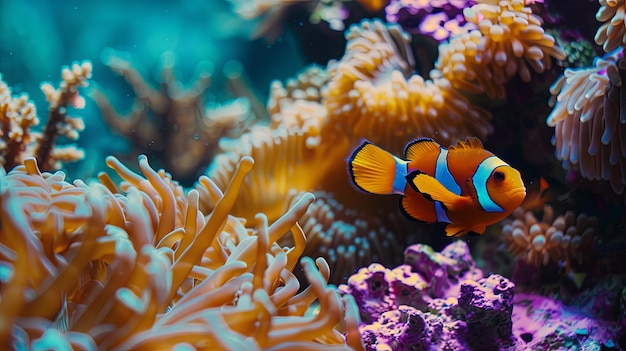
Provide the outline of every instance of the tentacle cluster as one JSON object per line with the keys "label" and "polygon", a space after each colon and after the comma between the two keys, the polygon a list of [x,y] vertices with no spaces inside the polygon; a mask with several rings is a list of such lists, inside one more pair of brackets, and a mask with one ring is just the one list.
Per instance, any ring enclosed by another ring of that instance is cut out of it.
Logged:
{"label": "tentacle cluster", "polygon": [[599,230],[597,219],[583,214],[576,215],[572,212],[568,212],[555,218],[553,209],[547,204],[539,221],[531,211],[525,212],[521,207],[514,211],[511,220],[504,221],[502,232],[504,242],[509,252],[538,267],[547,265],[550,261],[555,262],[561,261],[581,265],[589,260],[592,250],[591,245]]}
{"label": "tentacle cluster", "polygon": [[480,3],[464,10],[464,17],[470,23],[475,24],[478,28],[451,38],[448,44],[439,45],[439,58],[436,65],[440,75],[450,80],[454,87],[476,94],[486,93],[489,97],[503,99],[505,95],[505,84],[515,76],[519,76],[523,82],[531,82],[531,70],[540,74],[551,68],[553,59],[565,60],[565,52],[555,44],[554,38],[543,30],[541,18],[533,14],[531,9],[525,5],[525,0],[504,0],[496,4]]}
{"label": "tentacle cluster", "polygon": [[626,63],[621,49],[604,57],[595,59],[593,67],[580,69],[566,69],[563,75],[551,87],[552,98],[550,104],[555,107],[547,119],[547,125],[555,127],[554,145],[555,143],[557,158],[563,161],[566,168],[575,167],[584,178],[594,180],[608,180],[614,192],[621,194],[626,184],[626,105],[626,90],[622,86],[626,72]]}
{"label": "tentacle cluster", "polygon": [[[118,185],[105,173],[99,175],[99,183],[87,184],[80,180],[68,184],[63,173],[41,173],[33,157],[0,179],[0,264],[3,273],[0,285],[0,312],[4,322],[0,326],[0,341],[3,349],[38,349],[50,345],[87,350],[150,350],[161,348],[256,350],[298,347],[311,349],[326,344],[335,349],[360,349],[358,312],[353,300],[344,298],[325,284],[331,272],[325,260],[304,258],[301,263],[310,286],[299,293],[299,284],[292,271],[305,247],[306,239],[297,222],[315,197],[307,192],[270,226],[264,214],[255,215],[253,227],[247,228],[242,220],[229,215],[244,178],[253,166],[253,160],[245,156],[239,163],[224,193],[209,178],[203,177],[198,181],[206,190],[201,194],[194,189],[186,193],[166,172],[153,170],[142,155],[139,159],[140,174],[134,173],[114,157],[106,162],[124,181]],[[202,196],[209,196],[215,205],[210,213],[198,210]],[[287,233],[292,233],[293,247],[281,247],[276,242]],[[304,314],[314,300],[319,300],[319,314]]]}

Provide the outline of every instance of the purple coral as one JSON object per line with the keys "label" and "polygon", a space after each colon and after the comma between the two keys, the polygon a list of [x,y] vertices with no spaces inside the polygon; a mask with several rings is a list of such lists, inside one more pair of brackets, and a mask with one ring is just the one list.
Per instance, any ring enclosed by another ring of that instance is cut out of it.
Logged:
{"label": "purple coral", "polygon": [[348,285],[341,285],[338,289],[340,293],[353,295],[357,304],[360,308],[361,319],[367,323],[377,320],[381,314],[395,307],[390,294],[389,283],[390,271],[383,266],[375,263],[367,267],[359,269],[359,271],[350,277],[348,281]]}
{"label": "purple coral", "polygon": [[467,280],[462,283],[458,300],[459,307],[464,311],[468,329],[468,340],[473,346],[487,347],[515,343],[511,337],[512,325],[511,317],[513,309],[513,301],[515,285],[509,280],[497,274],[493,274],[486,278],[475,281]]}
{"label": "purple coral", "polygon": [[367,350],[384,350],[388,349],[398,351],[408,350],[412,351],[429,350],[433,341],[438,341],[443,337],[444,331],[444,320],[438,318],[434,315],[426,313],[409,306],[401,306],[396,310],[385,312],[377,321],[370,325],[363,326],[360,331]]}
{"label": "purple coral", "polygon": [[476,2],[472,0],[440,0],[436,1],[418,0],[392,0],[386,8],[386,18],[388,22],[400,24],[405,30],[413,34],[420,34],[431,37],[438,41],[444,41],[450,36],[459,33],[468,29],[473,29],[474,25],[466,21],[463,15],[463,9],[474,5]]}
{"label": "purple coral", "polygon": [[[348,284],[339,286],[340,293],[354,295],[361,312],[362,323],[359,329],[366,350],[464,350],[468,349],[485,350],[526,350],[547,349],[555,345],[572,346],[582,349],[617,349],[619,322],[606,320],[587,314],[594,309],[575,309],[564,306],[554,299],[533,294],[514,294],[515,284],[505,277],[495,274],[484,278],[481,270],[476,268],[467,245],[464,241],[458,241],[437,252],[425,244],[412,245],[405,250],[405,263],[393,269],[389,269],[377,264],[362,269],[348,280]],[[608,295],[595,292],[599,299]],[[581,299],[580,304],[589,305],[585,299]],[[620,290],[611,296],[619,294]]]}

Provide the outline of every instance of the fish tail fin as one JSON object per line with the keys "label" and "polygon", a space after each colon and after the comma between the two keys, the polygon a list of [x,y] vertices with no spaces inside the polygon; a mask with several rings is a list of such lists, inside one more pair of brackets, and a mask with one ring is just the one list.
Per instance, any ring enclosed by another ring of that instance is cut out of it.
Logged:
{"label": "fish tail fin", "polygon": [[[404,165],[404,172],[406,172],[406,161],[401,160],[390,153],[375,145],[370,142],[365,141],[353,152],[348,162],[349,166],[349,170],[353,183],[359,188],[364,191],[375,194],[385,194],[402,193],[405,187],[398,185],[395,181],[397,177],[396,171]],[[405,186],[404,174],[400,178]]]}

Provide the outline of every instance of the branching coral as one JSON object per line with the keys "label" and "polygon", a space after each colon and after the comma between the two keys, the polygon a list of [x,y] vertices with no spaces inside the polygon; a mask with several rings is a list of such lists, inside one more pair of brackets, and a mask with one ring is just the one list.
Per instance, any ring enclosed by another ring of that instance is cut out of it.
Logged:
{"label": "branching coral", "polygon": [[89,61],[62,68],[62,80],[58,88],[54,88],[51,83],[43,83],[41,88],[49,105],[48,117],[43,132],[30,130],[40,124],[34,104],[28,100],[28,95],[22,95],[14,98],[10,89],[0,77],[0,165],[8,171],[23,161],[26,157],[35,156],[40,160],[40,167],[46,170],[59,169],[62,162],[73,162],[84,158],[84,152],[71,145],[65,146],[56,145],[57,137],[65,137],[75,141],[84,127],[82,119],[68,116],[68,108],[72,107],[77,109],[84,108],[85,101],[78,92],[78,88],[87,86],[92,73],[92,66]]}
{"label": "branching coral", "polygon": [[580,266],[589,262],[592,257],[592,243],[599,230],[597,219],[583,214],[576,216],[572,211],[554,218],[553,209],[547,204],[543,211],[543,215],[540,222],[531,211],[525,212],[522,208],[518,208],[512,215],[512,219],[504,221],[502,231],[503,239],[508,251],[514,255],[536,266],[547,265],[550,261],[555,262],[563,261],[567,263],[568,267],[574,264]]}
{"label": "branching coral", "polygon": [[[313,349],[324,344],[336,350],[361,348],[358,332],[359,317],[353,299],[341,297],[325,284],[330,272],[325,260],[302,259],[302,264],[310,286],[298,294],[299,283],[291,272],[303,251],[306,240],[297,220],[315,198],[307,193],[270,226],[264,214],[256,215],[254,228],[246,228],[243,222],[229,214],[243,180],[254,164],[250,157],[241,160],[226,191],[222,193],[209,178],[202,177],[203,195],[192,189],[187,193],[165,172],[152,170],[144,156],[138,160],[142,175],[132,172],[114,157],[106,161],[124,180],[118,187],[106,174],[99,175],[100,182],[88,185],[79,180],[68,184],[63,173],[41,173],[33,157],[0,179],[0,262],[2,269],[0,285],[0,342],[5,349],[28,349],[53,345],[89,350],[147,350],[177,347],[202,350],[229,349],[245,350],[303,348]],[[209,196],[216,205],[210,214],[198,210],[201,196]],[[289,231],[293,236],[294,247],[280,247],[275,242]],[[319,312],[311,317],[304,314],[315,299],[319,300]],[[345,336],[335,328],[340,323],[344,323]]]}
{"label": "branching coral", "polygon": [[624,21],[624,15],[626,10],[626,6],[624,0],[599,0],[600,6],[595,18],[603,24],[597,30],[594,40],[598,45],[602,45],[603,49],[607,52],[613,51],[620,46],[626,46],[626,25]]}
{"label": "branching coral", "polygon": [[564,166],[577,168],[584,178],[594,180],[609,180],[614,193],[621,194],[626,184],[626,144],[624,140],[626,133],[625,100],[623,96],[626,92],[622,87],[623,78],[626,73],[626,64],[621,49],[602,58],[596,58],[594,67],[579,69],[566,69],[563,75],[552,86],[550,90],[553,96],[549,104],[555,107],[547,119],[547,125],[556,127],[554,141],[557,158],[564,161]]}
{"label": "branching coral", "polygon": [[524,0],[503,0],[498,4],[480,3],[464,10],[464,17],[469,22],[475,24],[478,28],[451,38],[450,42],[439,46],[439,58],[435,66],[442,76],[450,80],[453,86],[471,93],[479,94],[484,93],[493,98],[505,98],[505,84],[513,77],[517,75],[525,82],[531,82],[531,70],[541,74],[552,67],[552,59],[565,60],[565,52],[556,45],[553,37],[543,31],[541,18],[533,14],[530,8],[525,6]]}
{"label": "branching coral", "polygon": [[400,153],[406,143],[417,135],[436,139],[443,144],[450,144],[453,140],[469,135],[475,135],[484,139],[493,129],[487,121],[490,117],[488,112],[471,104],[468,99],[454,90],[446,79],[424,80],[421,76],[413,74],[414,66],[413,56],[409,43],[409,37],[396,25],[386,25],[377,20],[363,20],[359,26],[354,25],[346,33],[347,45],[345,54],[340,61],[330,63],[328,69],[331,79],[327,89],[325,104],[329,112],[330,128],[350,136],[352,140],[364,137],[396,153]]}
{"label": "branching coral", "polygon": [[133,143],[136,152],[147,154],[161,159],[164,167],[170,171],[176,178],[185,181],[196,178],[200,169],[209,164],[216,149],[220,138],[226,136],[239,136],[253,119],[250,110],[250,105],[243,99],[238,99],[224,106],[214,105],[212,109],[206,109],[204,100],[207,90],[211,85],[212,66],[205,62],[198,64],[195,76],[185,89],[174,73],[174,58],[172,53],[164,54],[160,69],[162,80],[158,89],[151,86],[132,63],[121,55],[111,50],[104,53],[106,64],[115,72],[124,77],[136,93],[135,103],[129,114],[124,117],[115,111],[108,97],[99,90],[93,90],[92,96],[101,108],[103,117],[109,126]]}

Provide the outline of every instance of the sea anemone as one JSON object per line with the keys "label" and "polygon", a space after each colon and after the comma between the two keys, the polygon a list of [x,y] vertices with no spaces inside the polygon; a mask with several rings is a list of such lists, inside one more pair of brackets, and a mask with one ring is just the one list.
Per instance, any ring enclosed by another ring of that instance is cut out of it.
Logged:
{"label": "sea anemone", "polygon": [[386,25],[378,20],[364,20],[358,25],[353,25],[346,33],[347,45],[345,54],[340,61],[330,63],[327,69],[332,78],[327,87],[325,104],[329,112],[330,128],[354,141],[360,138],[365,138],[393,152],[400,153],[406,143],[417,135],[433,138],[443,144],[449,144],[456,139],[472,134],[484,139],[491,131],[491,127],[487,121],[490,117],[488,112],[473,105],[464,97],[453,90],[446,78],[438,78],[431,81],[413,73],[414,69],[413,55],[409,43],[409,36],[396,25]]}
{"label": "sea anemone", "polygon": [[307,137],[306,143],[309,148],[316,147],[321,143],[322,129],[328,121],[328,114],[323,102],[322,91],[328,83],[329,77],[327,71],[316,65],[312,65],[303,70],[294,78],[288,79],[284,85],[278,80],[273,81],[270,88],[270,96],[267,105],[267,110],[271,116],[270,129],[285,128],[290,129],[297,128],[306,133]]}
{"label": "sea anemone", "polygon": [[331,277],[329,281],[333,283],[343,282],[361,267],[366,266],[372,262],[381,262],[387,264],[398,264],[399,259],[402,255],[402,246],[398,241],[397,234],[385,226],[379,218],[362,213],[355,209],[348,208],[336,200],[331,193],[318,191],[314,193],[316,198],[300,221],[304,232],[307,238],[307,245],[303,255],[316,257],[320,256],[326,258],[331,268]]}
{"label": "sea anemone", "polygon": [[[343,298],[326,284],[330,271],[324,259],[303,258],[301,263],[310,286],[298,294],[299,284],[292,271],[304,249],[306,240],[297,220],[315,198],[306,193],[270,226],[264,214],[258,214],[251,229],[229,214],[243,180],[253,166],[252,159],[244,157],[238,165],[224,194],[208,177],[199,180],[216,206],[210,213],[198,211],[200,194],[195,189],[186,193],[166,172],[152,170],[144,156],[139,157],[140,174],[132,172],[116,158],[108,158],[107,163],[124,181],[118,185],[104,173],[99,175],[100,183],[87,184],[80,180],[68,184],[63,173],[41,173],[33,157],[0,178],[0,266],[2,270],[0,290],[0,309],[4,322],[0,327],[0,341],[3,349],[45,348],[50,345],[89,350],[178,348],[205,350],[220,349],[256,350],[290,347],[316,348],[326,344],[338,349],[361,349],[358,331],[359,317],[353,299]],[[293,235],[293,247],[281,247],[275,242],[289,232]],[[319,299],[319,314],[305,315],[311,303]],[[343,334],[335,328],[344,322]]]}
{"label": "sea anemone", "polygon": [[566,168],[575,167],[584,178],[592,180],[608,180],[614,192],[621,195],[626,184],[626,144],[623,139],[626,134],[626,108],[623,97],[626,92],[622,87],[622,78],[626,72],[626,64],[621,49],[594,61],[594,67],[579,69],[566,69],[563,75],[549,88],[552,95],[550,103],[554,108],[547,120],[547,125],[555,127],[554,143],[557,158],[563,161]]}
{"label": "sea anemone", "polygon": [[551,261],[555,263],[560,262],[565,262],[569,265],[574,264],[581,265],[589,260],[592,250],[591,246],[595,236],[598,232],[598,223],[596,217],[590,217],[584,214],[575,215],[570,211],[555,218],[552,206],[545,205],[540,222],[531,211],[524,211],[521,207],[514,211],[511,219],[503,221],[502,236],[508,251],[514,255],[538,267],[547,265]]}
{"label": "sea anemone", "polygon": [[620,46],[626,46],[626,26],[624,20],[624,14],[626,10],[626,6],[624,0],[599,0],[600,5],[601,5],[596,14],[596,19],[602,23],[602,24],[597,31],[594,39],[597,44],[602,46],[605,51],[609,52],[614,50]]}
{"label": "sea anemone", "polygon": [[505,95],[505,83],[518,74],[523,82],[531,82],[531,70],[541,74],[552,67],[552,59],[565,60],[565,52],[555,44],[554,38],[543,31],[541,18],[533,14],[530,8],[525,6],[524,0],[505,0],[496,4],[480,3],[464,10],[464,17],[470,23],[475,24],[478,28],[451,38],[449,43],[440,45],[439,56],[436,66],[442,76],[450,80],[453,86],[474,94],[485,93],[491,98],[503,99]]}
{"label": "sea anemone", "polygon": [[[239,159],[243,156],[249,156],[257,160],[257,166],[248,177],[240,191],[239,199],[234,205],[232,214],[252,220],[257,211],[263,209],[271,223],[287,207],[289,191],[313,191],[335,181],[328,176],[338,171],[344,173],[344,157],[349,151],[350,144],[332,144],[312,142],[311,137],[318,141],[319,129],[308,127],[312,124],[305,123],[306,131],[299,127],[287,127],[279,125],[276,129],[265,126],[256,126],[239,138],[231,140],[224,140],[221,145],[224,152],[218,155],[207,172],[220,189],[225,189]],[[211,208],[211,204],[207,202],[205,209]],[[296,123],[297,119],[291,120]]]}

